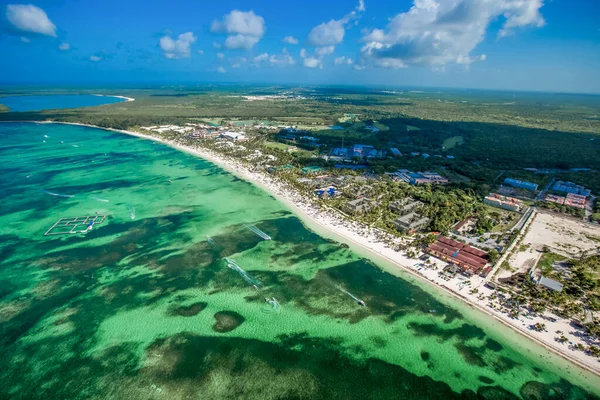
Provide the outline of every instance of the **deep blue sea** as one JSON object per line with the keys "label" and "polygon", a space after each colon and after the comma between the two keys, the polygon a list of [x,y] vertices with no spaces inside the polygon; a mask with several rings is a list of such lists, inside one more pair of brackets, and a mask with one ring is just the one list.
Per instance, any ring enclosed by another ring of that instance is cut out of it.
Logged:
{"label": "deep blue sea", "polygon": [[13,112],[37,111],[51,109],[63,109],[96,106],[121,102],[125,101],[124,99],[110,96],[84,95],[43,95],[41,96],[14,96],[0,97],[0,103],[8,107]]}

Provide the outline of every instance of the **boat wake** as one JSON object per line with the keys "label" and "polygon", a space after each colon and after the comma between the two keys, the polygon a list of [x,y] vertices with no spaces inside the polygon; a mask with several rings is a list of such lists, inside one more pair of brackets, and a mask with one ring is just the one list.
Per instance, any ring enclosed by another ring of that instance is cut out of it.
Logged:
{"label": "boat wake", "polygon": [[258,228],[254,225],[247,224],[246,226],[249,230],[253,232],[257,235],[265,240],[271,240],[272,238],[264,232]]}
{"label": "boat wake", "polygon": [[273,297],[274,298],[265,298],[265,302],[268,304],[263,310],[263,312],[268,313],[278,314],[281,310],[281,307],[279,302]]}
{"label": "boat wake", "polygon": [[262,284],[262,283],[253,277],[241,268],[234,260],[229,258],[225,258],[228,268],[229,268],[237,272],[244,280],[255,288],[258,289]]}
{"label": "boat wake", "polygon": [[67,198],[71,198],[75,196],[73,195],[68,195],[60,194],[52,192],[46,190],[42,191],[45,193],[53,196]]}
{"label": "boat wake", "polygon": [[96,200],[102,202],[108,203],[109,201],[110,200],[100,198],[93,196],[89,197],[94,200]]}
{"label": "boat wake", "polygon": [[219,247],[216,243],[211,237],[207,235],[206,237],[207,241],[212,248],[219,253],[221,251]]}
{"label": "boat wake", "polygon": [[136,214],[135,209],[133,206],[129,206],[128,208],[129,210],[129,215],[131,220],[134,220],[136,218]]}
{"label": "boat wake", "polygon": [[343,289],[342,287],[338,286],[337,287],[338,291],[339,290],[343,293],[347,295],[356,301],[358,304],[362,306],[366,306],[366,303],[362,300],[355,296],[349,292]]}

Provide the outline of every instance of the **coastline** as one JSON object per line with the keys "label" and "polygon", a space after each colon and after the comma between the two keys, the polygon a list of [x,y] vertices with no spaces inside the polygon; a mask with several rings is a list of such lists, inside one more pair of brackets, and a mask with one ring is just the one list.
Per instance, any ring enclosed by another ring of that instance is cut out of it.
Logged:
{"label": "coastline", "polygon": [[[454,282],[440,282],[437,278],[437,273],[433,270],[418,271],[414,265],[418,260],[409,258],[387,247],[370,231],[366,234],[362,231],[355,232],[344,225],[330,212],[324,212],[309,204],[302,202],[282,185],[267,174],[252,172],[235,160],[229,160],[209,150],[189,147],[137,132],[100,127],[81,123],[66,123],[50,121],[29,121],[35,123],[58,123],[102,129],[129,135],[162,143],[211,162],[241,178],[251,182],[275,197],[287,207],[292,210],[312,229],[314,225],[319,233],[358,248],[369,258],[383,260],[397,271],[384,269],[389,272],[407,273],[425,286],[438,291],[460,301],[465,306],[491,317],[496,321],[528,338],[554,354],[595,375],[600,375],[600,364],[598,360],[582,353],[572,351],[554,341],[554,329],[550,327],[548,332],[539,333],[530,331],[518,320],[511,319],[501,312],[493,309],[477,298],[476,294],[469,294],[467,289],[464,294]],[[472,287],[477,287],[481,293],[485,290],[481,281],[478,286],[474,283]],[[533,325],[534,320],[526,322]],[[572,374],[578,373],[571,370]]]}
{"label": "coastline", "polygon": [[135,101],[135,98],[125,97],[127,96],[113,95],[95,94],[93,94],[94,96],[107,97],[119,98],[125,100],[125,102],[130,102]]}

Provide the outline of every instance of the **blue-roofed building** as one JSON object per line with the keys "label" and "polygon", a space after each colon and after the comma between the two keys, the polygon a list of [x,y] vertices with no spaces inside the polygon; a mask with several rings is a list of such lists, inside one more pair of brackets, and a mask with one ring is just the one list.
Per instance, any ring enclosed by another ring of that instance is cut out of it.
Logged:
{"label": "blue-roofed building", "polygon": [[514,187],[534,191],[538,189],[538,184],[533,183],[511,178],[507,178],[504,180],[504,184]]}
{"label": "blue-roofed building", "polygon": [[591,191],[582,186],[576,184],[572,182],[557,181],[553,186],[552,189],[555,191],[576,194],[586,197],[590,196]]}
{"label": "blue-roofed building", "polygon": [[402,153],[396,148],[390,148],[390,152],[391,152],[393,156],[402,156]]}

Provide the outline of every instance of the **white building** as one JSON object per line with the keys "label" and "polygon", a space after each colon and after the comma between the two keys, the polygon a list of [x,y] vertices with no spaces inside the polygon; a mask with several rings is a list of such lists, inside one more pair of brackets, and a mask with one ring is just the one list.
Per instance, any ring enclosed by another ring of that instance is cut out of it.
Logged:
{"label": "white building", "polygon": [[226,131],[221,133],[221,137],[225,138],[226,139],[236,141],[240,141],[247,140],[247,137],[241,132],[232,132]]}

